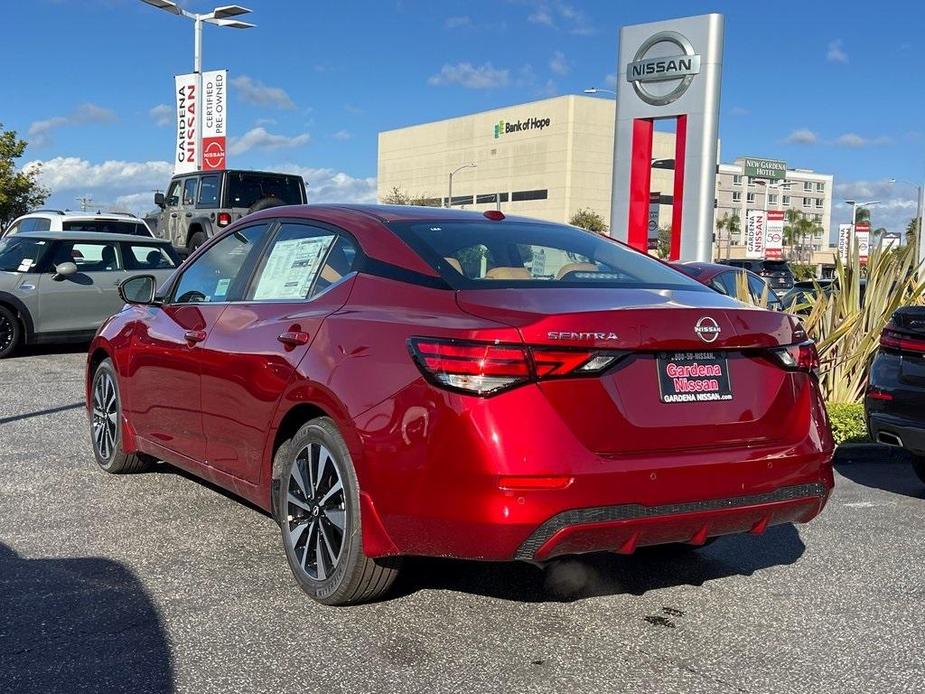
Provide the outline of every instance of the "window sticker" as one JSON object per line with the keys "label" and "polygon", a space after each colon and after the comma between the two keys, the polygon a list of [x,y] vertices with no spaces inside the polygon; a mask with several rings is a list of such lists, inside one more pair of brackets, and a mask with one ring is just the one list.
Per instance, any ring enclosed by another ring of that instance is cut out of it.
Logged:
{"label": "window sticker", "polygon": [[231,282],[231,278],[225,278],[218,281],[213,295],[217,298],[223,298],[226,294]]}
{"label": "window sticker", "polygon": [[254,300],[277,299],[305,299],[311,284],[317,273],[320,265],[336,237],[331,235],[308,238],[280,241],[275,244],[267,261],[254,294]]}
{"label": "window sticker", "polygon": [[23,260],[17,270],[17,272],[27,272],[32,266],[33,260],[28,258]]}

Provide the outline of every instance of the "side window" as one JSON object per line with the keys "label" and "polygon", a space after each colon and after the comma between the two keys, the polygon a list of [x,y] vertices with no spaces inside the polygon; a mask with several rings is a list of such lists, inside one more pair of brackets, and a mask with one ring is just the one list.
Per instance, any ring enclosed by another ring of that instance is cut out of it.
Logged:
{"label": "side window", "polygon": [[139,270],[170,269],[178,266],[164,245],[149,244],[122,243],[121,247],[126,270]]}
{"label": "side window", "polygon": [[180,180],[176,180],[171,183],[167,193],[165,203],[167,207],[175,207],[179,205],[179,197],[181,182]]}
{"label": "side window", "polygon": [[14,224],[9,227],[8,228],[3,235],[6,236],[11,236],[17,234],[21,229],[22,222]]}
{"label": "side window", "polygon": [[255,278],[249,298],[256,301],[301,301],[312,297],[350,272],[357,252],[353,244],[334,232],[305,224],[283,224],[267,251]]}
{"label": "side window", "polygon": [[62,241],[57,245],[51,269],[64,262],[73,262],[77,267],[79,272],[93,272],[116,271],[122,268],[117,256],[115,243],[74,241]]}
{"label": "side window", "polygon": [[211,175],[202,177],[200,185],[197,207],[204,208],[214,208],[218,206],[219,179],[219,175]]}
{"label": "side window", "polygon": [[198,179],[194,177],[186,179],[183,189],[183,202],[182,200],[183,206],[195,204],[197,183],[198,183]]}
{"label": "side window", "polygon": [[19,231],[23,232],[46,231],[50,230],[50,219],[34,217],[33,218],[29,218],[22,221],[19,226]]}
{"label": "side window", "polygon": [[738,273],[734,271],[729,271],[718,274],[711,282],[710,286],[721,293],[725,294],[734,298],[736,297],[736,276]]}
{"label": "side window", "polygon": [[761,305],[767,302],[771,301],[771,292],[767,284],[758,277],[753,275],[748,275],[748,285],[749,293],[756,305]]}
{"label": "side window", "polygon": [[241,296],[253,261],[267,231],[267,224],[261,224],[239,230],[225,237],[213,245],[192,263],[182,274],[173,292],[173,303],[202,303],[234,301]]}

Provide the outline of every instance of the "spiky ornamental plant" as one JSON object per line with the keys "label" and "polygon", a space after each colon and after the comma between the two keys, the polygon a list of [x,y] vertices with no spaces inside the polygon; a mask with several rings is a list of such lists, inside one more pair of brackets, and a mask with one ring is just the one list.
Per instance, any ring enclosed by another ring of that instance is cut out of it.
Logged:
{"label": "spiky ornamental plant", "polygon": [[[885,250],[879,245],[873,249],[864,271],[859,265],[856,242],[849,250],[847,262],[843,264],[837,257],[834,280],[836,288],[828,295],[817,286],[816,298],[809,303],[810,313],[803,321],[808,334],[816,341],[821,360],[820,382],[825,400],[832,403],[853,403],[861,401],[866,388],[870,364],[879,345],[880,334],[895,310],[901,306],[925,303],[925,279],[919,279],[915,245]],[[862,297],[862,277],[867,277]]]}

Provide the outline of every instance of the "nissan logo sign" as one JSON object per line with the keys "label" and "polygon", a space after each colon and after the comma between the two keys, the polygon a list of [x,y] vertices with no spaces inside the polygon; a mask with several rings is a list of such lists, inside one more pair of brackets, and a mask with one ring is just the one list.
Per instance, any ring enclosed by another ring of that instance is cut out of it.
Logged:
{"label": "nissan logo sign", "polygon": [[[700,73],[701,57],[695,53],[692,45],[686,37],[674,31],[663,31],[655,34],[645,41],[637,51],[632,62],[627,67],[626,78],[632,84],[638,96],[646,103],[657,106],[667,105],[677,100],[686,92],[696,74]],[[663,82],[672,83],[673,88],[666,92],[664,88],[651,91],[646,85]],[[666,50],[673,52],[674,48],[680,49],[680,54],[667,54]],[[649,56],[650,51],[656,54]]]}
{"label": "nissan logo sign", "polygon": [[716,320],[708,316],[704,316],[698,320],[694,328],[694,332],[706,343],[713,343],[719,336],[721,329]]}

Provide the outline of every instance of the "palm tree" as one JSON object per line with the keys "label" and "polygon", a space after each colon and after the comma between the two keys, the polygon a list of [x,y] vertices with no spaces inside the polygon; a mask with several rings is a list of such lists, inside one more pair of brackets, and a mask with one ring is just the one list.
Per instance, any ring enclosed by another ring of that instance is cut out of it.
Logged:
{"label": "palm tree", "polygon": [[798,226],[803,218],[803,214],[795,209],[791,208],[786,211],[786,224],[783,229],[783,245],[791,249],[794,246],[799,235]]}
{"label": "palm tree", "polygon": [[858,207],[856,210],[854,224],[862,223],[861,224],[865,223],[870,224],[871,216],[870,209],[865,207]]}

